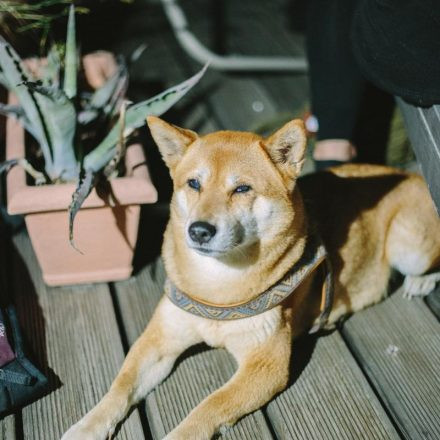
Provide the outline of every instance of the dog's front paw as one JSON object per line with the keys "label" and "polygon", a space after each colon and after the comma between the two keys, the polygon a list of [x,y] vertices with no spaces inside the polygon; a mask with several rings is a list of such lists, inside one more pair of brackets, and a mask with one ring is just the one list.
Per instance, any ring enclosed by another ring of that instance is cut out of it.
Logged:
{"label": "dog's front paw", "polygon": [[60,440],[107,440],[111,433],[106,432],[108,431],[94,429],[89,427],[85,424],[80,421],[71,427],[63,436]]}

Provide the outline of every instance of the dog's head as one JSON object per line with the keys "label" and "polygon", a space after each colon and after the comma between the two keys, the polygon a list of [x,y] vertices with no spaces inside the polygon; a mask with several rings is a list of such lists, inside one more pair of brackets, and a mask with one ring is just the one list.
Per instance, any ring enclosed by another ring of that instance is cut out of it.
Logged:
{"label": "dog's head", "polygon": [[290,225],[295,212],[292,202],[292,193],[303,163],[306,144],[306,138],[302,120],[291,121],[267,139],[245,132],[220,131],[200,137],[194,132],[171,125],[156,117],[149,117],[148,122],[152,135],[170,171],[174,186],[174,192],[171,217],[184,234],[187,246],[202,255],[224,259],[240,254],[264,240],[269,241],[279,234],[283,234]]}

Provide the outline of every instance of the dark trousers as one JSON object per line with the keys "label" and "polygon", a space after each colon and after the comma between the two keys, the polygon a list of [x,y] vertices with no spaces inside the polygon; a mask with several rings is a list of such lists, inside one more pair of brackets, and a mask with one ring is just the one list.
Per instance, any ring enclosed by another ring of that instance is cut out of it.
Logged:
{"label": "dark trousers", "polygon": [[317,140],[334,139],[348,139],[356,145],[358,153],[358,162],[383,163],[385,159],[385,151],[389,132],[390,122],[394,107],[394,98],[389,94],[379,89],[367,81],[362,74],[354,57],[351,39],[351,29],[354,15],[362,0],[307,0],[307,51],[309,66],[310,89],[312,112],[318,118],[319,128]]}
{"label": "dark trousers", "polygon": [[308,0],[307,23],[307,51],[309,66],[312,112],[318,118],[319,124],[318,139],[347,139],[353,141],[355,127],[365,86],[365,81],[360,72],[353,55],[350,38],[350,32],[353,14],[358,2],[354,0]]}

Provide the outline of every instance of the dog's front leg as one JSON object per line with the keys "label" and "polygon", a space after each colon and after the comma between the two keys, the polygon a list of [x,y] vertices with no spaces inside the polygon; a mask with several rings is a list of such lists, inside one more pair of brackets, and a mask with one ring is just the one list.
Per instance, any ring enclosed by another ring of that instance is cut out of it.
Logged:
{"label": "dog's front leg", "polygon": [[117,377],[114,381],[109,391],[96,406],[84,417],[64,434],[61,440],[106,440],[113,432],[118,422],[122,420],[132,405],[136,403],[169,374],[176,359],[186,348],[200,341],[194,332],[172,316],[170,316],[170,304],[167,298],[163,298],[154,315],[146,329],[130,350]]}
{"label": "dog's front leg", "polygon": [[291,346],[291,331],[287,325],[281,328],[263,343],[252,348],[246,348],[245,343],[236,341],[231,348],[227,345],[228,350],[235,356],[238,362],[238,368],[234,375],[227,383],[205,399],[170,433],[163,440],[209,440],[219,429],[229,427],[244,415],[256,410],[265,404],[277,393],[284,389],[288,381]]}

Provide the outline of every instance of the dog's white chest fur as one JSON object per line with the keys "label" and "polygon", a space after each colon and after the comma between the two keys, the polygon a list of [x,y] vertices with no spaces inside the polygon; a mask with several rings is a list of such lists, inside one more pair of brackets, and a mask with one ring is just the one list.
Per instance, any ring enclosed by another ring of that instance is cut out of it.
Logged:
{"label": "dog's white chest fur", "polygon": [[224,347],[234,353],[241,352],[243,347],[250,348],[258,345],[274,334],[279,327],[281,322],[281,308],[277,307],[255,316],[242,319],[226,321],[220,321],[199,317],[192,314],[181,309],[175,305],[167,298],[165,298],[162,311],[167,317],[167,322],[173,323],[174,331],[181,335],[183,332],[194,333],[194,337],[201,338],[204,342],[213,347]]}
{"label": "dog's white chest fur", "polygon": [[198,281],[203,284],[215,285],[227,282],[231,282],[241,278],[245,275],[244,270],[231,267],[214,258],[199,255],[194,251],[190,251],[191,257],[191,262],[193,267],[197,268]]}

